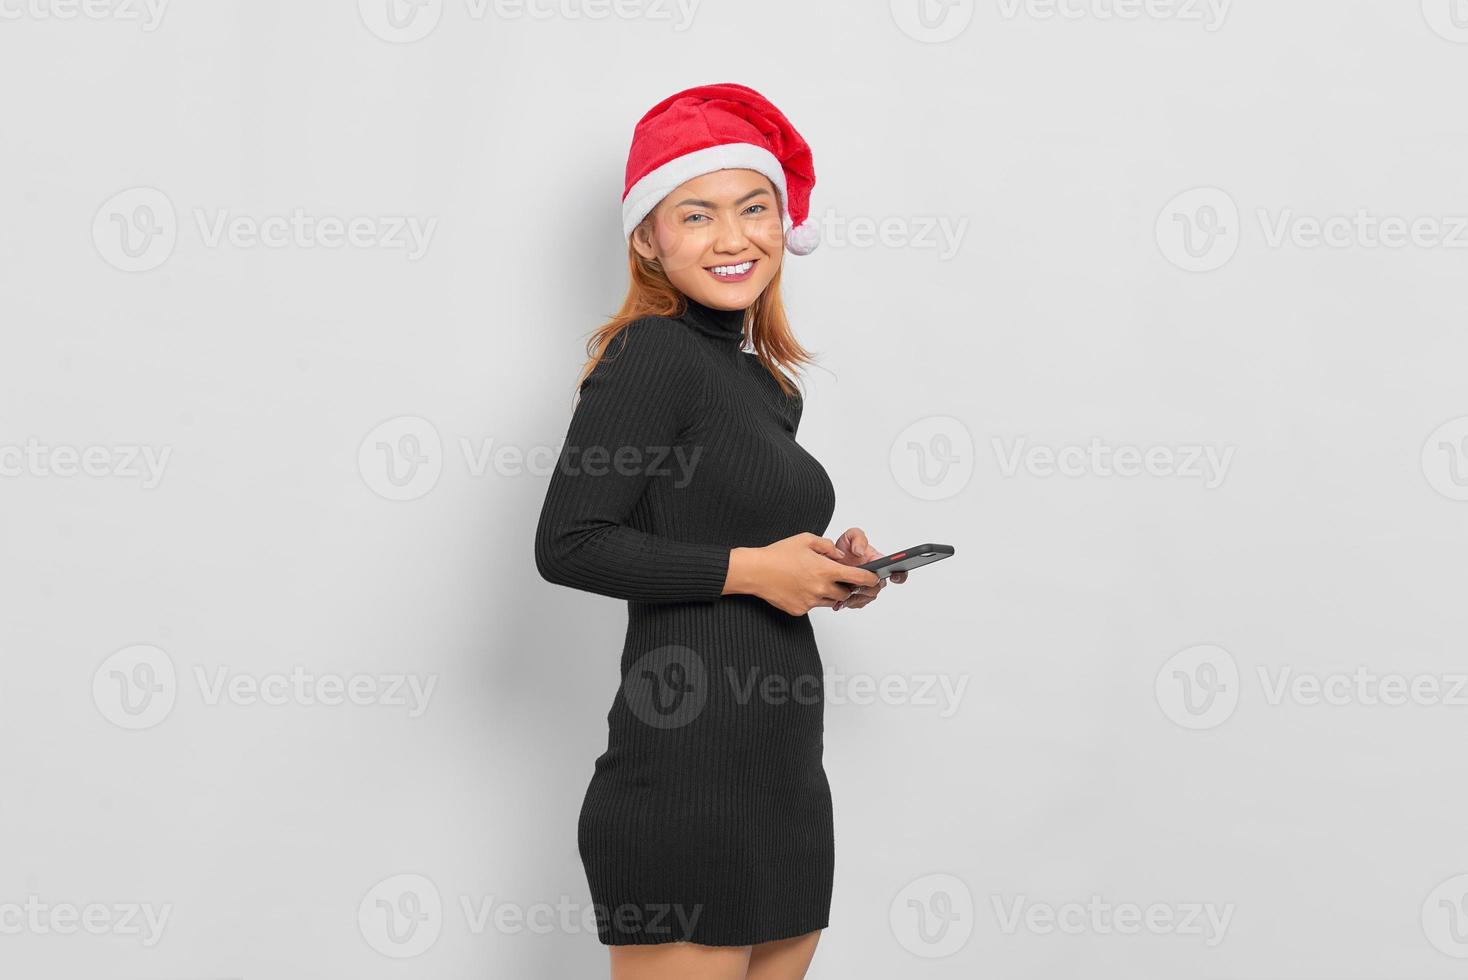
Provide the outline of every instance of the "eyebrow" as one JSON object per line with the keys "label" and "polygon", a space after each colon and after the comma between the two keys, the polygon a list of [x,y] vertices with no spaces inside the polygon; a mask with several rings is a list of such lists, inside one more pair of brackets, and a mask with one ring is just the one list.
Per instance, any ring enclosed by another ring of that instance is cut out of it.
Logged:
{"label": "eyebrow", "polygon": [[[713,208],[718,207],[715,203],[710,201],[694,199],[686,199],[675,203],[675,206],[691,205],[700,207]],[[770,193],[765,188],[759,188],[745,195],[733,203],[737,206],[759,195]]]}

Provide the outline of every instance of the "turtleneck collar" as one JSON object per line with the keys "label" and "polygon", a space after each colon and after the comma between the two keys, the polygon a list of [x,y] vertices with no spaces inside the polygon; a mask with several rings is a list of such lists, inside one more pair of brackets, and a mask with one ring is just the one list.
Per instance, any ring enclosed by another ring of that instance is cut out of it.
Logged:
{"label": "turtleneck collar", "polygon": [[746,309],[726,310],[711,308],[689,297],[685,297],[688,309],[682,319],[692,328],[709,337],[737,348],[743,346]]}

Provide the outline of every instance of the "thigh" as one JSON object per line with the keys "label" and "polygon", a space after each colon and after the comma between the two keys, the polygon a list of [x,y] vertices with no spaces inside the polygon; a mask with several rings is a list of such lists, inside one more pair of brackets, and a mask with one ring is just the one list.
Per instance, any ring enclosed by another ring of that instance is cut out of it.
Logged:
{"label": "thigh", "polygon": [[609,947],[611,958],[611,980],[744,980],[752,952],[749,946],[727,947],[707,946],[686,942],[672,942],[652,945],[615,945]]}
{"label": "thigh", "polygon": [[752,948],[746,980],[803,980],[813,956],[821,931],[817,930],[802,936],[758,944]]}

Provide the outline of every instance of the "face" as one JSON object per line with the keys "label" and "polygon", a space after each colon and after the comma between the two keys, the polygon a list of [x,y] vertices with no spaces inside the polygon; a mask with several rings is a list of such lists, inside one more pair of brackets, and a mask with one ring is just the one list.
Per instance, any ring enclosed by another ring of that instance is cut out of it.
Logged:
{"label": "face", "polygon": [[670,282],[685,295],[709,307],[728,310],[745,308],[753,304],[778,271],[784,250],[784,236],[777,195],[770,180],[752,169],[718,170],[687,181],[666,196],[632,234],[633,247],[645,258],[657,260]]}

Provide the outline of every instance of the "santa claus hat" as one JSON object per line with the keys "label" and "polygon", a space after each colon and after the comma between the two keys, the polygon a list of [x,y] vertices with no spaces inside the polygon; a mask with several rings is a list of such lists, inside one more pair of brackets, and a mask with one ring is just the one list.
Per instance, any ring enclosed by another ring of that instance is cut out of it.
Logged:
{"label": "santa claus hat", "polygon": [[651,108],[637,124],[628,156],[623,204],[624,237],[630,237],[636,227],[666,195],[687,180],[722,169],[750,169],[765,175],[775,186],[788,222],[785,238],[786,249],[801,256],[814,250],[819,242],[819,229],[808,221],[809,198],[815,179],[810,147],[781,112],[757,91],[739,84],[723,83],[695,87],[676,93]]}

